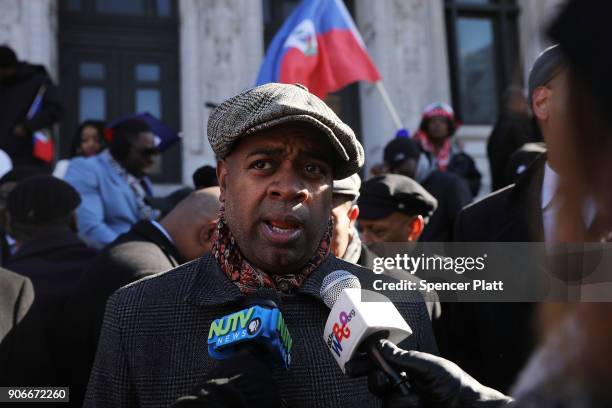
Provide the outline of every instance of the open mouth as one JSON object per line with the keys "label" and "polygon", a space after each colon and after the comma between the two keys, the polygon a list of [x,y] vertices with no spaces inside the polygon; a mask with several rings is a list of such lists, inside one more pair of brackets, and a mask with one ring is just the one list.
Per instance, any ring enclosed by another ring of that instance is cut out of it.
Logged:
{"label": "open mouth", "polygon": [[262,224],[263,235],[270,241],[277,244],[287,244],[299,238],[303,231],[303,225],[298,219],[286,218],[282,220],[275,219],[265,220]]}

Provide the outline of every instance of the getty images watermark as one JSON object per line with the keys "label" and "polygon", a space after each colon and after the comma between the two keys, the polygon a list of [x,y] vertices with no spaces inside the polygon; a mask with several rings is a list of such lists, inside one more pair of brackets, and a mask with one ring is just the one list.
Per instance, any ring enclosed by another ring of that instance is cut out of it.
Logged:
{"label": "getty images watermark", "polygon": [[[393,270],[402,270],[413,275],[421,276],[433,272],[451,272],[461,276],[467,272],[483,271],[486,267],[487,254],[475,257],[471,256],[445,257],[435,255],[429,256],[422,254],[416,256],[405,254],[398,254],[394,256],[373,258],[373,273],[380,274]],[[469,281],[439,282],[433,282],[426,279],[413,280],[403,279],[391,282],[378,279],[373,282],[373,289],[379,291],[396,290],[400,291],[407,290],[417,290],[422,292],[443,291],[503,291],[504,282],[500,280],[473,279]]]}

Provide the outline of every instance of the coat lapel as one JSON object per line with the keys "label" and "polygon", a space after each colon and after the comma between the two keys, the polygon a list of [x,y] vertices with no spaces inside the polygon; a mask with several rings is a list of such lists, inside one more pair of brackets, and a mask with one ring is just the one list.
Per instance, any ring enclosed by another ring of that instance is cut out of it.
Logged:
{"label": "coat lapel", "polygon": [[509,199],[510,208],[512,212],[508,222],[495,237],[494,241],[503,242],[541,242],[544,240],[543,229],[543,223],[541,205],[541,193],[546,155],[539,156],[518,180]]}

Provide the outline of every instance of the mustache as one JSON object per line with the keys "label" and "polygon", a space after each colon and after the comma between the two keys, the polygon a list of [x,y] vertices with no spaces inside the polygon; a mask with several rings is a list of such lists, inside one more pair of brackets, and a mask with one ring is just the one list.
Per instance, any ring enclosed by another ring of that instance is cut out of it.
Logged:
{"label": "mustache", "polygon": [[302,206],[299,206],[298,208],[286,206],[279,206],[275,208],[267,208],[261,211],[259,219],[263,221],[268,221],[273,220],[295,225],[303,226],[309,218],[309,210]]}

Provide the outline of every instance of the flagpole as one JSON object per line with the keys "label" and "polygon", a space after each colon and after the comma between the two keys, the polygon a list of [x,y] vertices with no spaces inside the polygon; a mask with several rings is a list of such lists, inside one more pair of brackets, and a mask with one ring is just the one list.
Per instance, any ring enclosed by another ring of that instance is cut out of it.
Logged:
{"label": "flagpole", "polygon": [[382,82],[383,81],[376,81],[375,84],[383,99],[385,105],[391,116],[395,126],[397,130],[405,128],[402,124],[398,114],[390,99]]}

